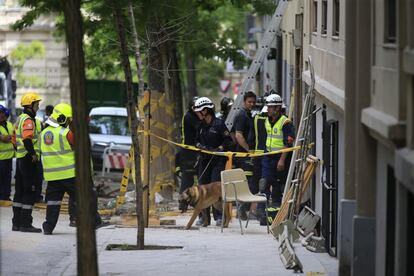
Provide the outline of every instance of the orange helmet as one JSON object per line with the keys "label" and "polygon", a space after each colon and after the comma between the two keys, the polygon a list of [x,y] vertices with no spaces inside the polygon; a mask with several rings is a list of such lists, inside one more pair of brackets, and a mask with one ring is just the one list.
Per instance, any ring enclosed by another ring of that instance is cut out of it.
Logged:
{"label": "orange helmet", "polygon": [[25,94],[24,94],[21,99],[21,105],[22,107],[26,106],[30,106],[33,102],[40,101],[41,101],[41,97],[36,93],[34,92],[30,92]]}

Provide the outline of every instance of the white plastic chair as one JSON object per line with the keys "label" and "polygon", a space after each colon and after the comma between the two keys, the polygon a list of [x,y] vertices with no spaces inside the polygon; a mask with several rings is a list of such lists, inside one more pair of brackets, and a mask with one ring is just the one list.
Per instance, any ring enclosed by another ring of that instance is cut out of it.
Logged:
{"label": "white plastic chair", "polygon": [[[269,234],[269,226],[267,218],[268,217],[267,210],[267,199],[266,195],[253,195],[250,191],[247,180],[245,174],[244,170],[237,168],[239,169],[225,170],[221,172],[222,193],[223,211],[226,203],[236,202],[237,208],[239,209],[241,203],[265,203],[266,205],[265,212],[266,210],[266,218],[267,230]],[[243,234],[243,229],[241,219],[239,215],[239,220],[241,231],[242,236]],[[246,224],[246,228],[250,218],[250,210],[248,218]],[[224,220],[222,220],[221,232],[223,232],[223,226]]]}

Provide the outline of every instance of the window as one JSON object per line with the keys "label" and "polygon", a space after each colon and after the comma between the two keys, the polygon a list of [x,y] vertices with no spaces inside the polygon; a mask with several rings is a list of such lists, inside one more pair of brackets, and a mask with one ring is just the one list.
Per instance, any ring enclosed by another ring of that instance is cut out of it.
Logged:
{"label": "window", "polygon": [[395,43],[396,41],[396,0],[385,0],[385,42],[388,43]]}
{"label": "window", "polygon": [[339,36],[340,15],[340,5],[339,0],[333,0],[333,24],[332,35],[335,36]]}
{"label": "window", "polygon": [[321,34],[327,34],[327,0],[322,0],[322,19]]}
{"label": "window", "polygon": [[312,32],[317,32],[317,25],[318,11],[317,13],[318,9],[318,1],[316,0],[313,1],[312,10]]}
{"label": "window", "polygon": [[89,124],[89,130],[91,134],[117,135],[121,135],[123,136],[129,134],[128,121],[126,116],[99,115],[95,115],[91,117]]}
{"label": "window", "polygon": [[414,194],[407,190],[407,202],[406,215],[407,213],[406,220],[407,225],[406,232],[407,239],[406,248],[406,276],[410,275],[414,275],[414,267],[411,262],[412,261],[414,257],[414,253],[412,249],[414,245],[414,239],[413,235],[414,227]]}
{"label": "window", "polygon": [[337,241],[338,219],[338,166],[339,124],[338,120],[326,120],[326,108],[325,104],[322,112],[323,126],[322,136],[323,140],[323,170],[322,179],[323,183],[322,188],[322,233],[325,238],[325,247],[328,253],[332,256],[337,256]]}
{"label": "window", "polygon": [[[409,142],[407,143],[411,149],[414,149],[414,116],[411,116],[411,124],[410,124],[407,126],[411,128],[411,134],[407,137],[411,137],[409,139]],[[411,79],[411,110],[414,110],[414,75]]]}

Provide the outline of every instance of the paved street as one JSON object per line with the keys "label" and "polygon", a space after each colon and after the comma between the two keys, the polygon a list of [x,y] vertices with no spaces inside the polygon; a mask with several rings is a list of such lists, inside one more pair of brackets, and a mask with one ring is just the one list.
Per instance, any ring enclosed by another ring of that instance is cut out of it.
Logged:
{"label": "paved street", "polygon": [[[252,222],[247,229],[247,233],[242,236],[238,227],[237,220],[233,220],[229,229],[225,229],[223,235],[217,226],[188,231],[180,230],[151,228],[146,230],[146,244],[161,245],[184,246],[182,249],[135,251],[105,251],[106,245],[112,243],[125,244],[134,244],[136,233],[136,228],[122,228],[111,226],[98,230],[97,234],[99,258],[99,270],[101,275],[236,275],[293,275],[293,271],[285,269],[279,257],[277,249],[277,241],[270,235],[266,235],[266,228],[259,226],[257,222]],[[0,208],[1,224],[0,234],[1,244],[1,275],[76,275],[76,236],[75,229],[68,226],[68,215],[62,215],[53,236],[47,236],[40,234],[24,233],[11,231],[11,220],[12,208]],[[337,260],[325,254],[312,253],[303,248],[300,244],[296,244],[296,251],[304,267],[304,275],[337,275]],[[35,210],[34,215],[34,226],[40,226],[44,217],[44,211]],[[174,217],[179,225],[184,225],[190,217],[187,216]],[[22,266],[18,260],[31,260]]]}

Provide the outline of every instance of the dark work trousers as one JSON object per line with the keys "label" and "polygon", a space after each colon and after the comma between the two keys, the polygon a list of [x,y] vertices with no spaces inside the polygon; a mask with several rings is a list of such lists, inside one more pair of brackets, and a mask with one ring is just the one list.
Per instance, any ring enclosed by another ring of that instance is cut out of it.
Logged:
{"label": "dark work trousers", "polygon": [[[75,222],[77,221],[76,216],[77,218],[76,209],[77,209],[76,206],[77,206],[76,201],[76,192],[74,195],[69,197],[69,207],[68,205],[69,217],[71,222]],[[96,225],[98,225],[102,223],[102,219],[100,215],[97,210],[95,217],[96,217]],[[95,190],[93,190],[92,193],[92,197],[95,202],[93,202],[93,204],[97,204],[97,194]]]}
{"label": "dark work trousers", "polygon": [[41,162],[40,163],[40,174],[41,184],[36,187],[36,189],[35,194],[36,192],[35,198],[35,202],[38,202],[43,200],[42,191],[43,176],[43,166]]}
{"label": "dark work trousers", "polygon": [[34,203],[36,199],[36,188],[40,185],[42,181],[40,175],[40,169],[41,171],[40,162],[32,162],[32,157],[28,154],[21,158],[17,158],[16,163],[15,191],[13,202],[13,217],[12,221],[14,226],[21,227],[30,227],[32,224],[32,211]]}
{"label": "dark work trousers", "polygon": [[[198,181],[199,185],[203,185],[208,184],[213,182],[217,182],[221,181],[221,173],[225,168],[225,164],[226,160],[225,157],[214,156],[210,155],[202,155],[199,162],[198,169]],[[218,210],[213,207],[213,216],[215,221],[222,218],[222,211]],[[210,217],[210,206],[207,210],[208,217]],[[200,216],[201,218],[201,213]]]}
{"label": "dark work trousers", "polygon": [[[266,181],[266,187],[265,192],[267,197],[272,199],[272,205],[279,207],[281,203],[282,195],[286,178],[286,170],[281,171],[277,171],[277,164],[280,158],[281,154],[272,155],[264,156],[262,160],[262,176]],[[264,213],[265,205],[264,203],[260,203],[257,208],[260,212]],[[285,168],[287,164],[285,160]]]}
{"label": "dark work trousers", "polygon": [[289,170],[290,163],[292,155],[291,151],[290,153],[288,153],[285,159],[285,167],[283,171],[281,172],[277,172],[277,176],[276,180],[277,182],[276,187],[277,187],[273,192],[273,188],[272,191],[271,195],[273,207],[277,206],[278,207],[281,205],[284,189],[287,177]]}
{"label": "dark work trousers", "polygon": [[70,195],[69,200],[69,204],[68,208],[70,221],[72,222],[76,222],[76,206],[75,197],[71,197]]}
{"label": "dark work trousers", "polygon": [[179,190],[180,195],[184,190],[185,190],[193,186],[194,184],[194,178],[197,174],[197,170],[196,170],[195,166],[197,159],[197,153],[189,150],[182,149],[180,153],[180,160],[179,165],[181,169],[181,184]]}
{"label": "dark work trousers", "polygon": [[48,181],[47,185],[46,194],[47,209],[46,214],[46,220],[43,224],[44,231],[49,232],[53,231],[57,223],[61,207],[63,197],[65,192],[69,194],[70,198],[75,198],[75,178],[67,178],[69,179],[56,180],[52,181]]}
{"label": "dark work trousers", "polygon": [[9,200],[10,195],[11,191],[11,187],[12,167],[12,159],[7,159],[5,160],[0,160],[0,200]]}
{"label": "dark work trousers", "polygon": [[[235,161],[236,168],[241,168],[245,172],[248,183],[249,189],[252,194],[257,194],[258,192],[258,182],[256,186],[254,182],[253,181],[253,165],[252,160],[249,156],[245,158],[236,158]],[[250,210],[250,203],[243,203],[240,207],[241,210],[246,212]]]}
{"label": "dark work trousers", "polygon": [[254,194],[260,193],[259,192],[259,182],[262,177],[262,161],[263,157],[257,157],[253,158],[253,172],[252,181],[251,179],[252,185],[250,186],[254,188],[255,189],[250,191]]}

